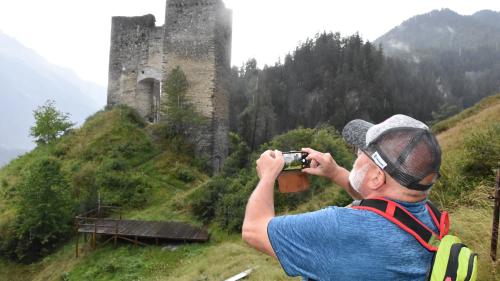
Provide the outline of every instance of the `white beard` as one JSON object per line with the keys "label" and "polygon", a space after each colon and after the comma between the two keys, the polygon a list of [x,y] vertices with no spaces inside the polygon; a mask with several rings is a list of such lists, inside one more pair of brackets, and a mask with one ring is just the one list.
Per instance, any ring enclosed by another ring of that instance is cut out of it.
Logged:
{"label": "white beard", "polygon": [[356,192],[361,194],[360,191],[365,177],[369,168],[369,164],[367,163],[359,169],[357,169],[353,168],[350,173],[349,176],[349,181],[351,185]]}

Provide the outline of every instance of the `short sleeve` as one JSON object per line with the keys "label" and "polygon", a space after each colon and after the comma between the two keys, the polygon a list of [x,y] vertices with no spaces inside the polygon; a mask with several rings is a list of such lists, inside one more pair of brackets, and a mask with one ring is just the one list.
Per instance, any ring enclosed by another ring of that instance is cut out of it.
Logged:
{"label": "short sleeve", "polygon": [[338,246],[335,237],[337,236],[338,228],[337,207],[332,207],[313,212],[296,215],[289,215],[276,217],[272,219],[268,225],[268,236],[274,251],[281,265],[286,273],[290,276],[302,276],[314,279],[322,270],[329,270],[323,266],[331,265],[334,258],[337,252]]}

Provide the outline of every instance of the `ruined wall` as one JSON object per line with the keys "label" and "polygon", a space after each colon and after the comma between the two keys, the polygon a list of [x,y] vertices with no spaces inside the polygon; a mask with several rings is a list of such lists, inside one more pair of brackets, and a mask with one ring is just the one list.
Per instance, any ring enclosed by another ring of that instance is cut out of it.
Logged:
{"label": "ruined wall", "polygon": [[112,22],[108,86],[108,105],[125,104],[134,108],[147,120],[152,121],[157,118],[155,103],[159,102],[162,58],[163,28],[155,26],[155,19],[153,15],[146,15],[138,17],[113,17]]}
{"label": "ruined wall", "polygon": [[232,11],[227,9],[218,9],[215,33],[215,56],[216,74],[215,87],[214,104],[215,108],[214,113],[214,120],[212,128],[214,135],[214,148],[213,146],[214,155],[221,155],[220,159],[214,159],[214,167],[218,166],[222,167],[224,160],[228,153],[229,116],[229,91],[231,54],[232,32]]}
{"label": "ruined wall", "polygon": [[[178,66],[185,72],[189,85],[187,96],[193,103],[198,111],[210,120],[209,124],[198,133],[198,152],[210,157],[210,164],[214,170],[218,171],[227,155],[228,147],[228,102],[227,83],[222,82],[228,79],[230,68],[230,46],[231,42],[230,30],[226,25],[231,23],[231,14],[220,0],[169,0],[166,9],[164,52],[165,65],[163,71],[164,79],[168,79],[168,75],[172,69]],[[218,28],[224,28],[224,31],[219,31]]]}
{"label": "ruined wall", "polygon": [[216,173],[221,167],[228,153],[228,89],[230,70],[232,12],[226,8],[221,0],[167,0],[164,26],[156,27],[154,15],[148,15],[137,17],[112,17],[112,25],[109,70],[108,105],[126,104],[136,109],[142,117],[151,122],[160,120],[160,110],[162,83],[167,80],[171,70],[178,66],[185,72],[189,85],[187,97],[194,105],[197,111],[210,121],[197,135],[197,152],[210,159],[210,165]]}

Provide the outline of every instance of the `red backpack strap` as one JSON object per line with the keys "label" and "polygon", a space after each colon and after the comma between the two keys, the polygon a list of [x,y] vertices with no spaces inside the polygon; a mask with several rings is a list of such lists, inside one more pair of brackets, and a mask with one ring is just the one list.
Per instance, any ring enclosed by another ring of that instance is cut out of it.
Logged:
{"label": "red backpack strap", "polygon": [[[415,217],[401,205],[395,202],[382,198],[378,198],[374,199],[369,199],[361,200],[358,204],[353,204],[352,208],[371,211],[380,215],[397,225],[410,234],[425,248],[430,251],[437,251],[437,248],[434,242],[439,239],[440,236],[433,231]],[[443,216],[441,213],[441,219]]]}
{"label": "red backpack strap", "polygon": [[441,239],[446,235],[448,234],[449,228],[450,226],[448,214],[446,211],[441,212],[431,201],[427,201],[426,206],[435,224],[438,229],[440,234],[439,239]]}

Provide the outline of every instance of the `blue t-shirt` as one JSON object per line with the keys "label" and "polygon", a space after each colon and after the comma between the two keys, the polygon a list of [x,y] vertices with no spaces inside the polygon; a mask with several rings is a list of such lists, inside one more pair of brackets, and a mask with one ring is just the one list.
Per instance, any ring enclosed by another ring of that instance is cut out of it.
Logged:
{"label": "blue t-shirt", "polygon": [[[332,206],[318,211],[296,215],[289,215],[276,217],[271,220],[268,226],[268,235],[272,246],[285,272],[290,276],[301,276],[305,279],[324,280],[424,280],[432,260],[432,253],[425,249],[415,238],[387,219],[370,211],[341,207]],[[425,201],[415,203],[397,202],[402,205],[422,222],[435,231],[437,230],[425,206]]]}

